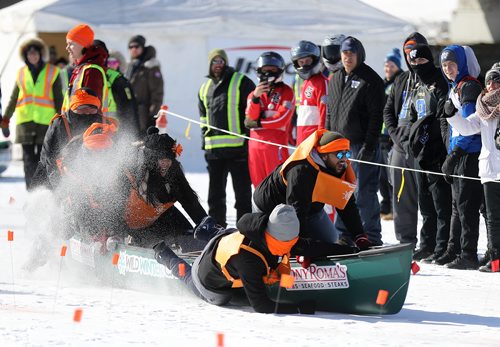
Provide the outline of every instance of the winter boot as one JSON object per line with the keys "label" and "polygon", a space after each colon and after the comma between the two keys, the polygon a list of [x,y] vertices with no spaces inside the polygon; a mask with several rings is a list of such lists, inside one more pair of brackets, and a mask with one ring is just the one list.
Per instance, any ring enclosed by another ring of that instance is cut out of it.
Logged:
{"label": "winter boot", "polygon": [[479,267],[477,256],[461,256],[457,258],[452,262],[445,265],[445,266],[450,269],[469,270],[477,270]]}
{"label": "winter boot", "polygon": [[442,256],[436,259],[431,263],[433,264],[440,265],[444,265],[453,262],[457,257],[456,253],[451,251],[446,251]]}
{"label": "winter boot", "polygon": [[433,253],[433,252],[427,249],[423,249],[421,248],[419,249],[414,251],[413,256],[413,260],[415,261],[419,261],[432,255]]}
{"label": "winter boot", "polygon": [[500,258],[500,251],[497,249],[491,249],[490,254],[490,258],[491,258],[486,265],[480,267],[479,270],[479,271],[484,272],[493,272],[493,262],[496,261],[498,262]]}
{"label": "winter boot", "polygon": [[479,261],[479,266],[484,266],[489,262],[490,258],[490,251],[491,250],[487,249],[484,255]]}
{"label": "winter boot", "polygon": [[431,264],[436,260],[441,257],[442,257],[444,253],[439,253],[441,254],[435,253],[432,254],[426,258],[421,259],[421,261],[422,263]]}

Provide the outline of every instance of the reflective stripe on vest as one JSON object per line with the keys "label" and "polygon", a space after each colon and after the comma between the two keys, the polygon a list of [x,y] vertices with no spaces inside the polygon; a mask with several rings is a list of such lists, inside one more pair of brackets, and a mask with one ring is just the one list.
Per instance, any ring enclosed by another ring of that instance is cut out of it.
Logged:
{"label": "reflective stripe on vest", "polygon": [[[240,101],[240,88],[244,75],[236,72],[234,72],[231,78],[228,89],[227,112],[227,118],[228,130],[235,133],[241,134],[241,128],[239,111]],[[245,139],[234,135],[216,135],[212,136],[205,136],[205,150],[229,147],[242,147],[245,143]],[[208,125],[210,119],[209,115],[208,94],[209,87],[212,82],[210,79],[200,89],[200,98],[203,102],[206,110],[205,120],[201,116],[201,121]],[[209,129],[205,132],[208,133]]]}
{"label": "reflective stripe on vest", "polygon": [[52,90],[58,74],[59,69],[51,64],[46,64],[39,73],[36,83],[34,81],[27,65],[19,70],[16,82],[19,89],[19,93],[16,108],[16,124],[20,124],[32,121],[38,124],[48,125],[56,112],[54,102],[54,96]]}
{"label": "reflective stripe on vest", "polygon": [[101,66],[94,64],[86,64],[80,71],[78,75],[74,80],[72,85],[69,86],[68,91],[65,95],[62,108],[62,112],[66,112],[69,108],[70,100],[71,96],[73,96],[76,91],[82,87],[83,79],[86,70],[90,68],[94,68],[100,71],[102,75],[103,81],[103,85],[101,105],[101,109],[104,115],[107,115],[108,111],[109,99],[109,91],[106,74],[104,70]]}
{"label": "reflective stripe on vest", "polygon": [[300,106],[301,98],[301,91],[304,81],[298,74],[296,74],[295,79],[293,86],[295,97],[296,103],[296,107],[298,107]]}
{"label": "reflective stripe on vest", "polygon": [[119,77],[120,73],[112,69],[107,69],[106,74],[107,78],[106,81],[108,85],[108,89],[110,92],[108,95],[108,111],[106,115],[109,117],[113,118],[118,119],[117,110],[117,106],[113,95],[112,86],[117,77]]}

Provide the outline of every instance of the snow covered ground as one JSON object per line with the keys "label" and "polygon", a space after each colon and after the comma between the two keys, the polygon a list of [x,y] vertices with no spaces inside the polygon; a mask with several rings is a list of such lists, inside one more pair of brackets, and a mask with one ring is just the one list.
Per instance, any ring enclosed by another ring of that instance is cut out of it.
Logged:
{"label": "snow covered ground", "polygon": [[[21,162],[15,162],[0,178],[0,346],[114,346],[143,345],[181,346],[217,346],[217,334],[222,333],[224,346],[347,346],[355,345],[412,346],[500,346],[500,306],[499,302],[500,274],[486,274],[475,271],[448,270],[437,266],[421,264],[421,271],[412,277],[405,305],[400,313],[392,316],[361,316],[320,312],[313,316],[268,315],[253,313],[250,308],[227,308],[212,306],[195,298],[183,289],[173,288],[164,294],[150,294],[120,289],[101,285],[92,274],[76,272],[65,266],[65,259],[59,256],[59,244],[48,264],[31,274],[22,270],[23,263],[29,252],[32,233],[28,231],[23,210],[26,202],[35,198],[25,193]],[[208,180],[207,174],[187,174],[205,206]],[[50,201],[41,195],[35,195],[40,204],[26,212],[37,215],[40,226],[50,206]],[[383,222],[383,239],[387,244],[395,243],[392,222]],[[482,223],[479,246],[482,254],[486,248],[485,229]],[[74,311],[79,308],[83,311],[81,322],[73,322]],[[7,242],[7,230],[14,230],[14,242]],[[235,211],[229,208],[229,222],[234,223]],[[234,200],[230,194],[227,204],[233,206]]]}

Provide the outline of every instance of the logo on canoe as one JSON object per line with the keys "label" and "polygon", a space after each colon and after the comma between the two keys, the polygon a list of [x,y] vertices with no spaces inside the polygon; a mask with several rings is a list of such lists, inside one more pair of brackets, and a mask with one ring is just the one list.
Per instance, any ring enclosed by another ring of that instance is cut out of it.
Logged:
{"label": "logo on canoe", "polygon": [[140,256],[133,254],[128,254],[127,251],[120,251],[119,261],[117,265],[120,275],[126,275],[126,273],[137,273],[144,276],[148,276],[158,278],[167,278],[171,279],[175,278],[169,270],[164,266],[160,264],[154,259]]}
{"label": "logo on canoe", "polygon": [[291,272],[295,278],[293,287],[286,290],[319,290],[342,289],[349,288],[349,283],[347,275],[347,266],[338,263],[334,265],[324,266],[318,266],[312,263],[308,269],[300,268],[292,268]]}

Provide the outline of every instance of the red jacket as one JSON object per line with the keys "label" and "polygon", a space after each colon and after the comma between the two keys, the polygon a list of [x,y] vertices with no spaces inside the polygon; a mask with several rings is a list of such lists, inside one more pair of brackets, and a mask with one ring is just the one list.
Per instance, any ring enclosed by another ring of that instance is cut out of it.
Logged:
{"label": "red jacket", "polygon": [[322,73],[318,73],[303,83],[301,91],[301,100],[297,115],[297,145],[298,145],[317,129],[321,129],[325,127],[327,98],[327,86],[328,80]]}
{"label": "red jacket", "polygon": [[[101,66],[105,71],[107,70],[105,62],[108,55],[102,47],[92,46],[87,48],[82,58],[75,62],[75,67],[72,73],[69,83],[71,85],[73,85],[74,80],[79,74],[81,69],[82,69],[88,64],[95,64]],[[98,98],[102,101],[102,97],[103,86],[105,82],[100,71],[96,69],[87,69],[85,72],[82,83],[82,87],[87,87],[91,89],[96,92]]]}
{"label": "red jacket", "polygon": [[[271,93],[265,93],[260,96],[258,103],[254,102],[253,91],[249,94],[247,103],[246,116],[252,119],[259,121],[259,128],[252,128],[250,132],[251,138],[258,139],[287,146],[288,144],[288,131],[295,107],[295,100],[294,93],[291,87],[283,83],[280,83],[276,85]],[[256,186],[278,165],[285,161],[289,156],[287,148],[279,147],[254,141],[249,141],[249,167],[252,183]]]}

